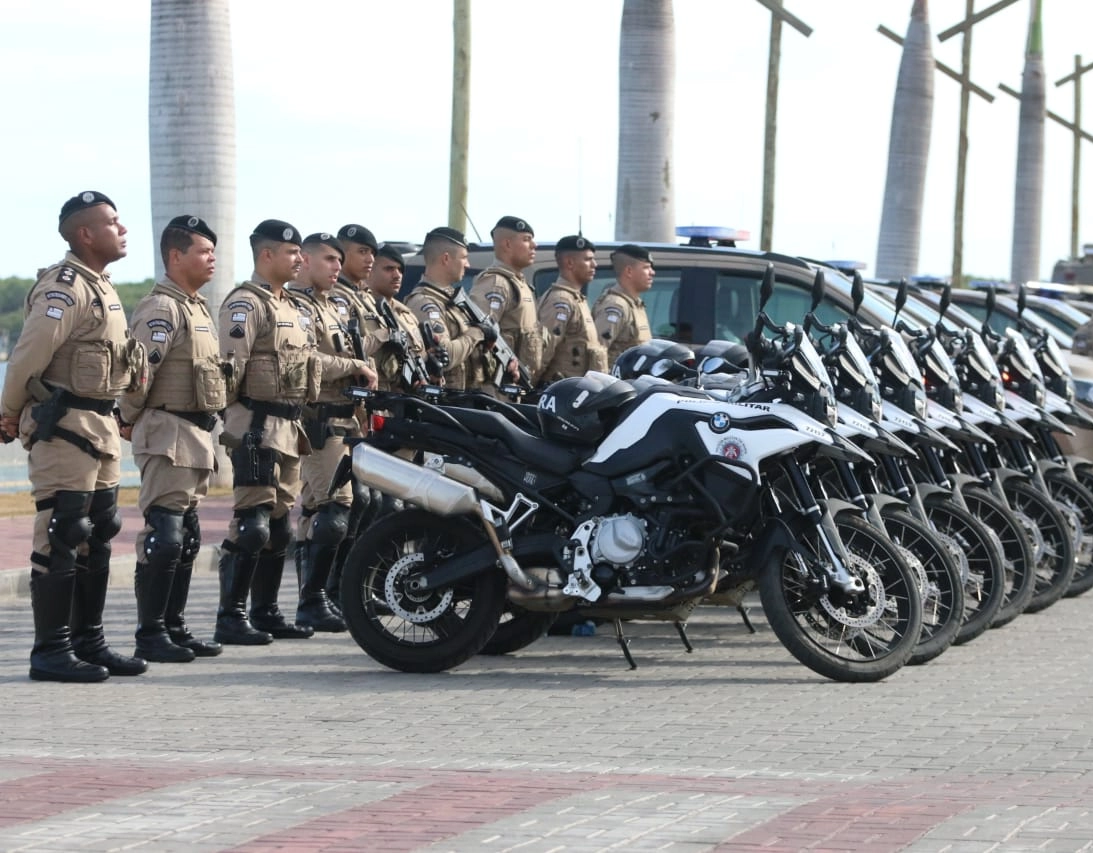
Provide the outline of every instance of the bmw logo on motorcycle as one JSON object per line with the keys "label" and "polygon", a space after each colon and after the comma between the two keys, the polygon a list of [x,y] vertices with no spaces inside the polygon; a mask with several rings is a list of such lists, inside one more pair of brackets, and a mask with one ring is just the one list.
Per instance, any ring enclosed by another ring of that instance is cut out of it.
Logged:
{"label": "bmw logo on motorcycle", "polygon": [[709,423],[711,430],[716,433],[722,433],[728,430],[730,426],[730,418],[728,414],[724,412],[716,412],[711,417]]}

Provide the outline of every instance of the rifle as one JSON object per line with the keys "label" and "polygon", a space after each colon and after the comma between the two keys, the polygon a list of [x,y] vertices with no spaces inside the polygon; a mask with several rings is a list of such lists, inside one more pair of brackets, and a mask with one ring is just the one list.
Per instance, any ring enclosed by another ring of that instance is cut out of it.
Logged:
{"label": "rifle", "polygon": [[400,366],[401,377],[405,390],[412,391],[416,385],[429,384],[429,372],[423,358],[411,350],[407,333],[400,326],[389,303],[384,299],[378,297],[375,301],[380,315],[390,332],[388,343],[394,350]]}
{"label": "rifle", "polygon": [[447,349],[437,338],[431,324],[426,321],[421,321],[419,327],[427,354],[425,359],[428,371],[431,376],[442,377],[444,369],[450,364],[450,354]]}
{"label": "rifle", "polygon": [[533,389],[530,373],[519,360],[516,354],[501,334],[497,321],[492,317],[483,312],[481,308],[468,298],[464,290],[457,287],[455,294],[450,300],[451,304],[462,309],[471,324],[490,331],[495,339],[492,345],[493,351],[499,363],[492,378],[494,385],[503,391],[513,383],[504,382],[504,377],[512,360],[516,360],[518,367],[518,379],[516,383],[521,393],[530,393]]}

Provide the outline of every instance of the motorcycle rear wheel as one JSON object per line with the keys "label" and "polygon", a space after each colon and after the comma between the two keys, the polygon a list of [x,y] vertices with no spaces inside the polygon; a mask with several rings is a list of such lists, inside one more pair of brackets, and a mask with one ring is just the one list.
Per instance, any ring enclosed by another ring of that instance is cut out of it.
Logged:
{"label": "motorcycle rear wheel", "polygon": [[[760,573],[759,590],[764,611],[774,633],[796,659],[820,675],[842,682],[876,682],[895,673],[909,660],[922,632],[922,608],[915,574],[886,535],[858,517],[849,516],[836,522],[839,534],[851,558],[847,570],[865,582],[866,592],[853,598],[833,589],[825,591],[813,583],[815,569],[802,563],[806,558],[791,550]],[[828,560],[816,533],[810,530],[798,540],[810,563]]]}
{"label": "motorcycle rear wheel", "polygon": [[440,672],[457,666],[479,652],[495,632],[505,601],[506,576],[491,563],[480,573],[452,585],[422,592],[413,590],[407,581],[460,553],[480,545],[486,539],[483,531],[465,519],[442,517],[413,507],[379,519],[359,536],[345,562],[341,585],[342,612],[352,637],[369,656],[387,667],[407,672]]}
{"label": "motorcycle rear wheel", "polygon": [[946,546],[928,526],[903,510],[883,513],[885,530],[892,542],[905,551],[903,555],[909,563],[913,561],[920,566],[926,588],[920,591],[923,609],[923,624],[921,636],[908,663],[914,665],[925,663],[939,656],[952,645],[963,623],[965,598],[961,574],[949,553]]}

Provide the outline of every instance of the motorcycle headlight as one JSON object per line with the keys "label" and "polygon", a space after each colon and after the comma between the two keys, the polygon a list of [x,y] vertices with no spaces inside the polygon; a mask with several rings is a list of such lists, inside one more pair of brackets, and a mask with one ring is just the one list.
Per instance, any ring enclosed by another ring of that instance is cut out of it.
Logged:
{"label": "motorcycle headlight", "polygon": [[925,419],[927,411],[927,398],[924,390],[920,387],[915,387],[914,396],[913,402],[915,415],[921,418]]}

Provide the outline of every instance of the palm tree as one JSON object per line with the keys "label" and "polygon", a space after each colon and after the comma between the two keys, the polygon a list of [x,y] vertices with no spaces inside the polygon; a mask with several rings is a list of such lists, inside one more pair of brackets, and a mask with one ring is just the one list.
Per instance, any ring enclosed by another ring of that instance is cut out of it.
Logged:
{"label": "palm tree", "polygon": [[218,234],[217,274],[203,291],[214,313],[234,283],[235,182],[236,178],[235,124],[229,0],[152,0],[149,90],[149,133],[152,211],[157,280],[164,272],[158,250],[158,237],[170,219],[185,212],[204,218]]}
{"label": "palm tree", "polygon": [[887,174],[877,252],[876,275],[882,278],[899,278],[917,274],[920,246],[926,171],[928,158],[933,105],[934,61],[926,0],[914,0],[898,76],[891,123]]}
{"label": "palm tree", "polygon": [[1020,105],[1011,264],[1011,280],[1017,283],[1039,279],[1043,190],[1046,98],[1041,29],[1041,0],[1032,0]]}
{"label": "palm tree", "polygon": [[619,63],[619,143],[615,239],[627,241],[674,242],[675,230],[674,196],[672,166],[673,140],[675,56],[673,7],[671,0],[624,0],[620,34]]}

